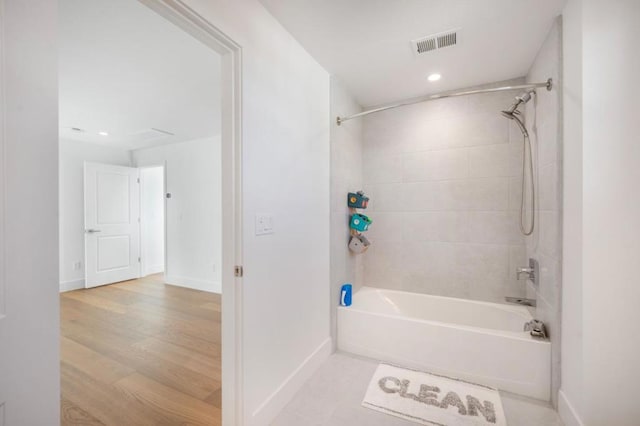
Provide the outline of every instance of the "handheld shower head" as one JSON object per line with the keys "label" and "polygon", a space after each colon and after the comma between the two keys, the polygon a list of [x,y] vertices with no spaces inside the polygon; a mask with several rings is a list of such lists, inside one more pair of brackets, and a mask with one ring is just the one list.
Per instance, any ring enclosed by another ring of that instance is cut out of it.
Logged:
{"label": "handheld shower head", "polygon": [[514,119],[515,111],[508,110],[504,110],[500,113],[505,117],[511,120],[513,120]]}
{"label": "handheld shower head", "polygon": [[[525,146],[528,150],[528,156],[523,151],[522,186],[522,194],[520,210],[520,230],[525,235],[531,235],[533,231],[535,220],[535,186],[533,180],[533,162],[531,144],[528,132],[524,123],[520,117],[522,114],[518,109],[521,104],[525,104],[530,101],[535,90],[530,90],[515,97],[515,101],[509,109],[500,112],[505,117],[516,122],[523,135]],[[529,160],[529,180],[531,187],[530,191],[531,219],[529,223],[525,224],[526,215],[525,212],[525,167],[527,156]]]}
{"label": "handheld shower head", "polygon": [[504,117],[508,118],[513,120],[515,118],[515,114],[520,114],[518,108],[521,104],[525,104],[532,99],[531,94],[536,92],[534,90],[530,91],[524,92],[518,96],[515,97],[515,101],[509,109],[501,112]]}

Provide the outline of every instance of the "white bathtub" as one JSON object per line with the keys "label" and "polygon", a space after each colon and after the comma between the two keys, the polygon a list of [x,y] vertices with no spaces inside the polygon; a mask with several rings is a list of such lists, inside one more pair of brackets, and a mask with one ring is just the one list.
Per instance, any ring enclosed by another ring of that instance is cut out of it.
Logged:
{"label": "white bathtub", "polygon": [[495,387],[499,389],[547,401],[550,399],[550,343],[532,338],[523,328],[524,323],[532,319],[528,310],[522,306],[491,303],[389,290],[364,287],[353,295],[353,304],[349,307],[338,307],[338,348],[343,351],[389,362],[399,365],[424,370]]}

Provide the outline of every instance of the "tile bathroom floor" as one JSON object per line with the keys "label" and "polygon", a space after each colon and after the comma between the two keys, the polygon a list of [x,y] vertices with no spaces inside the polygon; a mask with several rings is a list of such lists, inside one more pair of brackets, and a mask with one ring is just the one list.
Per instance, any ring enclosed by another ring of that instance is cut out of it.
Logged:
{"label": "tile bathroom floor", "polygon": [[[377,361],[357,357],[342,353],[336,353],[329,358],[271,424],[276,426],[415,426],[415,423],[362,407],[361,403],[371,378],[378,364]],[[549,404],[511,394],[501,392],[504,409],[509,426],[563,426],[557,414]]]}

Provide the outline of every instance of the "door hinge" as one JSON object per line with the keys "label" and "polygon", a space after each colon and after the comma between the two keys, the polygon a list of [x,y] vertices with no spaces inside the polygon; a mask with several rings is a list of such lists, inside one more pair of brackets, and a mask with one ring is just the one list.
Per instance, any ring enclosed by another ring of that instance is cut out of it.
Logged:
{"label": "door hinge", "polygon": [[234,269],[235,271],[235,277],[243,277],[243,266],[236,265]]}
{"label": "door hinge", "polygon": [[138,257],[138,261],[140,264],[141,260],[141,257]]}
{"label": "door hinge", "polygon": [[137,178],[137,183],[140,183],[140,178]]}

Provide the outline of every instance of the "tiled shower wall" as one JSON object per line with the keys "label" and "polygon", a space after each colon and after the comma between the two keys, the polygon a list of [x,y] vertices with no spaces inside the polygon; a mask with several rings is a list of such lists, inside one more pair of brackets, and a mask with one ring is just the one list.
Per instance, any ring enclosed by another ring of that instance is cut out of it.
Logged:
{"label": "tiled shower wall", "polygon": [[[518,228],[523,144],[520,133],[514,123],[501,116],[499,112],[511,106],[516,92],[506,92],[431,101],[367,116],[364,120],[363,176],[365,189],[371,199],[367,213],[374,220],[368,234],[373,245],[364,256],[364,285],[446,296],[503,302],[505,296],[525,296],[525,283],[515,278],[515,267],[525,265],[526,252],[525,241]],[[500,85],[524,82],[518,80],[495,84]]]}
{"label": "tiled shower wall", "polygon": [[[352,254],[348,249],[349,235],[349,211],[347,205],[347,192],[362,189],[362,120],[351,120],[338,126],[331,122],[331,188],[331,237],[330,271],[331,283],[331,334],[335,345],[336,331],[336,308],[338,304],[341,285],[345,283],[352,283],[355,291],[362,283],[362,277],[363,257]],[[331,77],[331,116],[332,120],[339,115],[346,116],[360,112],[361,108],[336,77]]]}
{"label": "tiled shower wall", "polygon": [[555,405],[560,384],[560,330],[561,288],[562,274],[561,270],[562,258],[562,92],[561,70],[562,58],[562,25],[559,17],[539,52],[527,77],[527,81],[544,81],[551,76],[554,82],[554,87],[552,91],[539,90],[534,102],[527,105],[526,112],[527,126],[530,132],[537,163],[537,224],[534,233],[526,239],[527,257],[538,259],[540,266],[539,287],[535,287],[530,281],[527,286],[528,297],[537,299],[536,317],[546,323],[552,344],[552,398]]}

